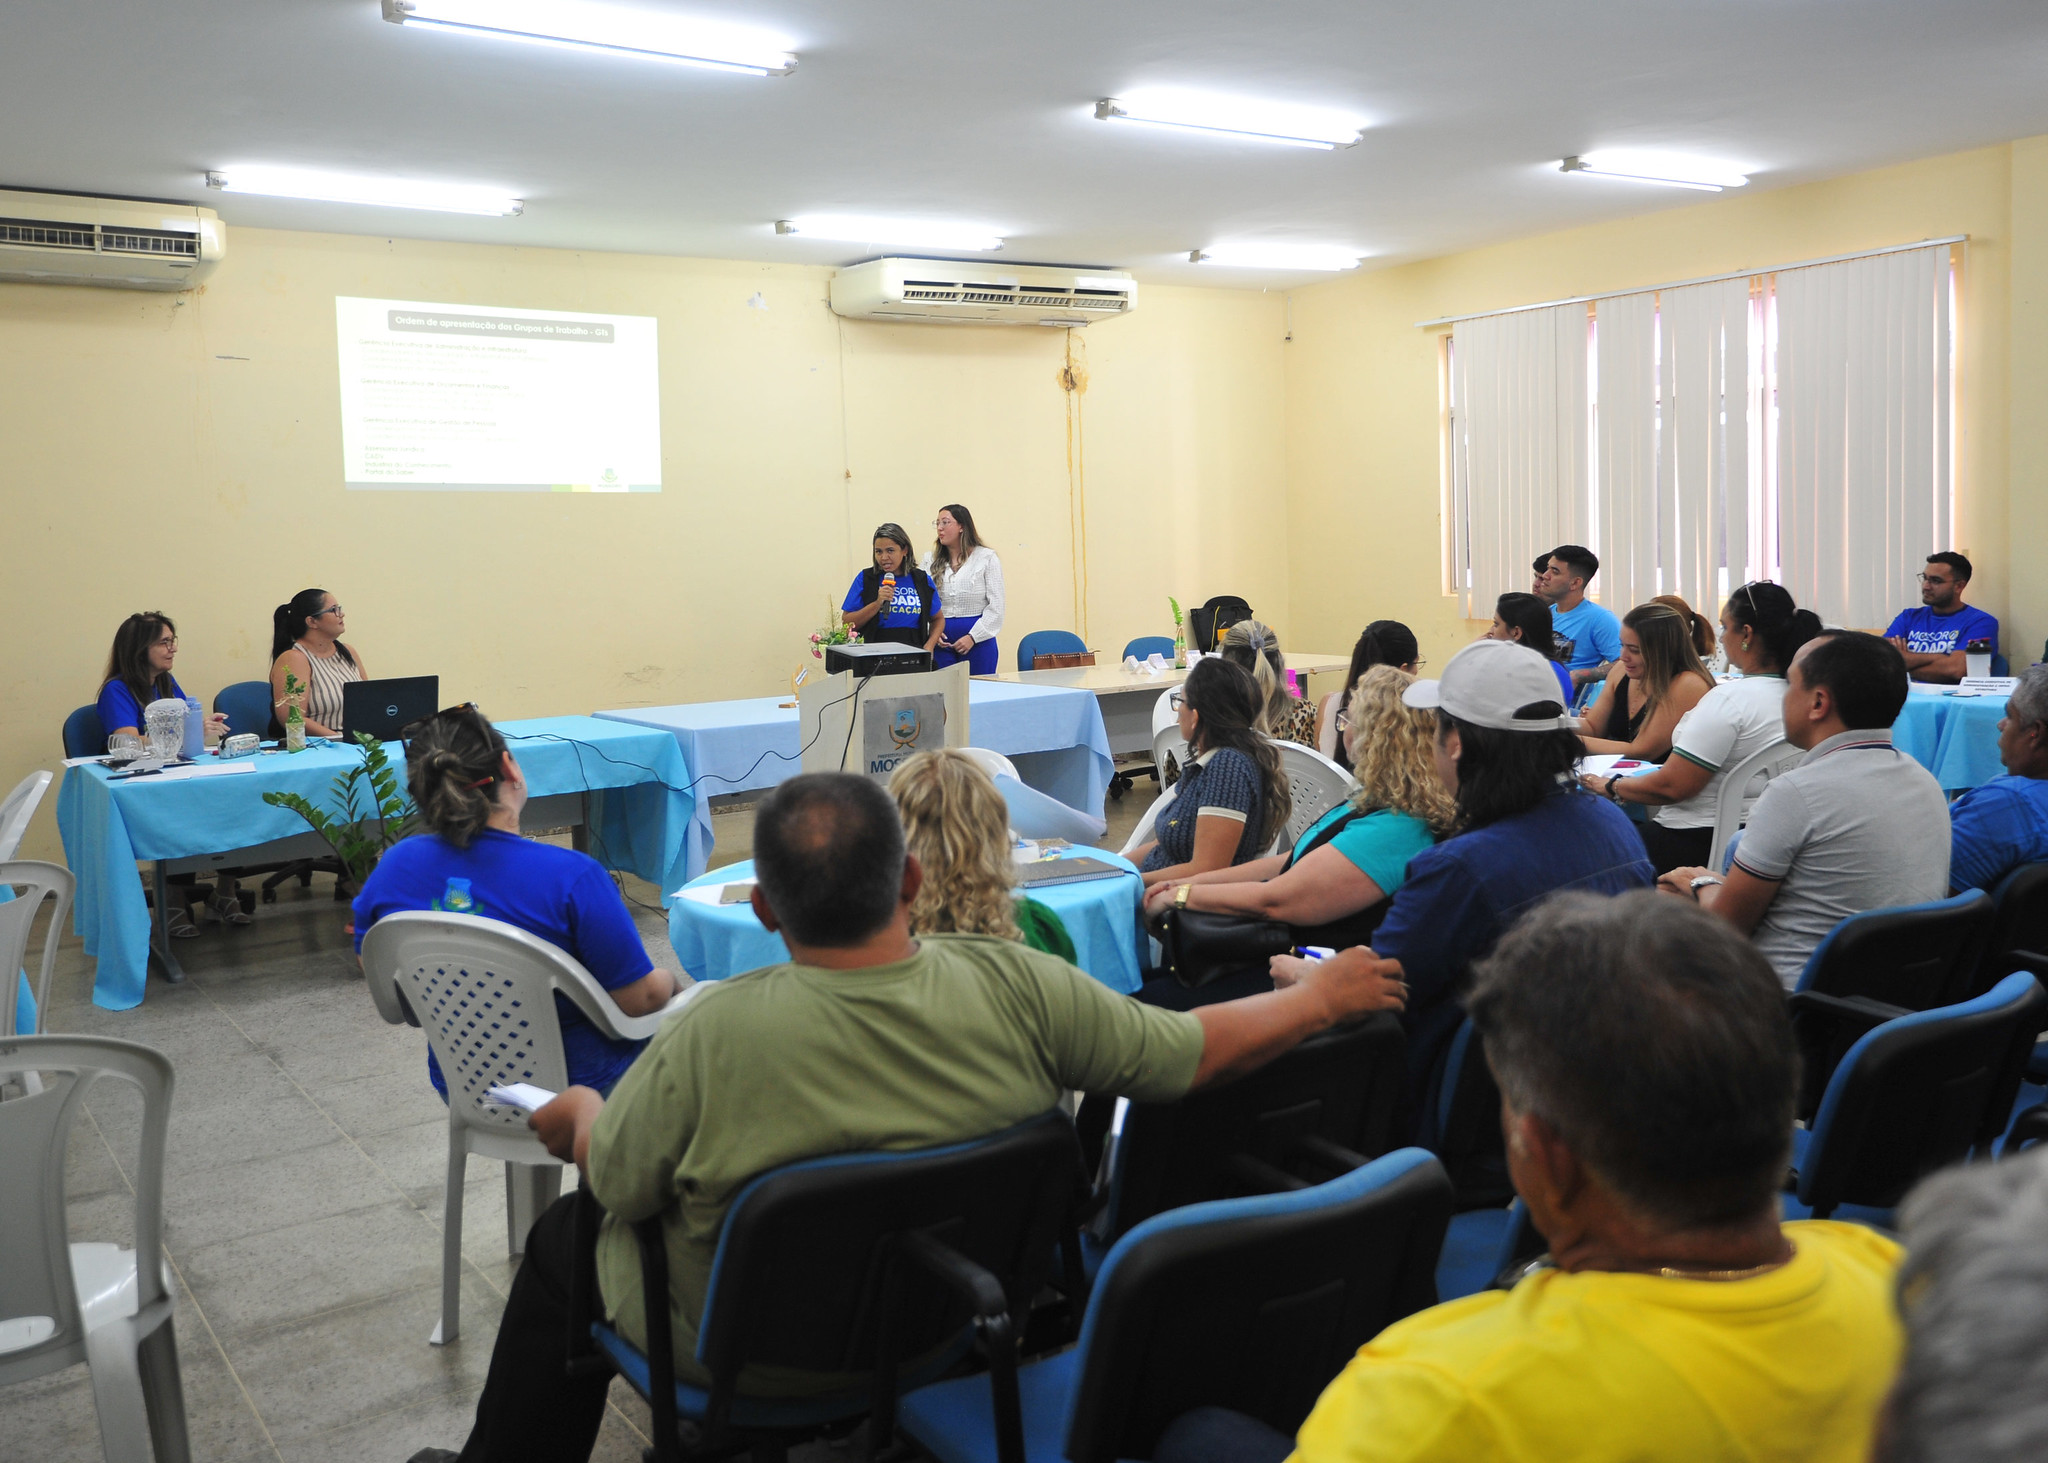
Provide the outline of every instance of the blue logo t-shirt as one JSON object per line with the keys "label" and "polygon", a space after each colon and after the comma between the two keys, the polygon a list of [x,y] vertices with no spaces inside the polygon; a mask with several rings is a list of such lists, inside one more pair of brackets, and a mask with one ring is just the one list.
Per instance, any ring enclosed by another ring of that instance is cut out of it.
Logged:
{"label": "blue logo t-shirt", "polygon": [[1916,653],[1945,655],[1966,648],[1970,640],[1986,640],[1995,653],[1999,630],[1997,618],[1966,604],[1948,615],[1941,615],[1923,605],[1899,613],[1885,633],[1887,638],[1904,637],[1906,650]]}

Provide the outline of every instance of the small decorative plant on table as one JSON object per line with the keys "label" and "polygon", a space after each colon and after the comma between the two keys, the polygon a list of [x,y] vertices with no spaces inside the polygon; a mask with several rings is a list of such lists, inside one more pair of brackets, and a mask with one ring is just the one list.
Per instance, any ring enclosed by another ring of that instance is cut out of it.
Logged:
{"label": "small decorative plant on table", "polygon": [[862,643],[860,635],[844,623],[842,612],[828,600],[828,619],[823,629],[810,635],[811,654],[815,658],[822,658],[824,646],[855,644]]}
{"label": "small decorative plant on table", "polygon": [[284,701],[286,708],[283,720],[284,734],[284,747],[287,752],[297,752],[305,749],[305,736],[303,707],[308,687],[288,670],[285,679]]}
{"label": "small decorative plant on table", "polygon": [[1174,664],[1177,669],[1187,666],[1184,632],[1184,613],[1174,597],[1169,596],[1169,604],[1174,625]]}
{"label": "small decorative plant on table", "polygon": [[345,872],[337,897],[358,891],[385,851],[409,833],[413,814],[381,742],[369,734],[359,733],[353,738],[363,760],[333,780],[331,806],[319,808],[297,792],[267,791],[262,798],[268,804],[298,813],[328,844]]}

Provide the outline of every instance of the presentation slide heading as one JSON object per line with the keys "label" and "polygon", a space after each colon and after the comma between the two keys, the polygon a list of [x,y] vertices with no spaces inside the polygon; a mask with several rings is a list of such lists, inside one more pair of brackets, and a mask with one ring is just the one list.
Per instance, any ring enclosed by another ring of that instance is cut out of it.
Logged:
{"label": "presentation slide heading", "polygon": [[555,341],[612,344],[616,338],[613,326],[605,321],[509,316],[426,314],[393,309],[386,313],[390,331],[478,337],[511,336]]}

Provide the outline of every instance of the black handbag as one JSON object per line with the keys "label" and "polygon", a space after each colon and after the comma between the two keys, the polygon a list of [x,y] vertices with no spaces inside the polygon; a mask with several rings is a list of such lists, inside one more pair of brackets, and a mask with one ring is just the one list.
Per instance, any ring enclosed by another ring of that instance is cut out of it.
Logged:
{"label": "black handbag", "polygon": [[1284,923],[1217,912],[1170,908],[1164,913],[1159,933],[1164,963],[1176,980],[1186,988],[1198,989],[1222,977],[1254,969],[1264,972],[1271,956],[1289,952],[1296,945],[1292,929]]}

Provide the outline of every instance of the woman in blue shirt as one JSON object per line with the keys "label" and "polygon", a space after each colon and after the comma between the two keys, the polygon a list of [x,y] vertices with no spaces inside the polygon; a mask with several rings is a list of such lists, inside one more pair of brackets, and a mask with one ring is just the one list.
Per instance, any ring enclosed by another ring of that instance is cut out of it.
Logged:
{"label": "woman in blue shirt", "polygon": [[1155,840],[1133,851],[1148,888],[1259,858],[1292,811],[1289,787],[1275,746],[1255,729],[1265,700],[1252,676],[1241,667],[1215,656],[1199,661],[1174,697],[1181,731],[1194,757],[1176,786],[1174,799],[1155,824]]}
{"label": "woman in blue shirt", "polygon": [[[353,903],[358,953],[367,930],[386,915],[403,911],[443,910],[473,914],[509,923],[562,949],[584,965],[628,1017],[647,1015],[667,1004],[679,985],[674,975],[653,965],[621,896],[603,867],[585,853],[522,838],[518,823],[528,792],[519,764],[488,720],[471,705],[438,712],[415,727],[406,747],[409,792],[428,831],[405,838],[384,854]],[[558,993],[555,998],[569,1082],[608,1092],[646,1043],[610,1040],[592,1026],[576,1006]],[[430,1050],[429,1078],[445,1100],[446,1083]]]}
{"label": "woman in blue shirt", "polygon": [[1383,664],[1365,671],[1337,723],[1347,748],[1355,754],[1357,786],[1351,797],[1306,829],[1291,851],[1152,887],[1147,899],[1148,914],[1158,914],[1178,899],[1184,908],[1281,921],[1295,928],[1301,944],[1336,946],[1365,943],[1391,895],[1404,883],[1408,862],[1450,831],[1458,810],[1433,766],[1434,715],[1403,706],[1401,696],[1415,677]]}
{"label": "woman in blue shirt", "polygon": [[[120,734],[145,735],[145,708],[157,699],[186,699],[172,671],[179,644],[176,628],[168,616],[159,611],[132,614],[117,628],[95,707],[105,736]],[[206,908],[225,924],[248,925],[252,919],[240,907],[237,875],[230,871],[219,871]],[[167,931],[173,938],[191,938],[199,934],[182,892],[193,888],[197,880],[190,874],[171,876],[177,889],[165,914]],[[220,712],[206,716],[206,732],[213,737],[226,734],[227,718]]]}
{"label": "woman in blue shirt", "polygon": [[914,564],[910,541],[904,528],[890,521],[879,526],[873,536],[873,565],[855,577],[842,606],[842,621],[869,643],[899,643],[919,647],[926,646],[940,600],[930,575]]}

